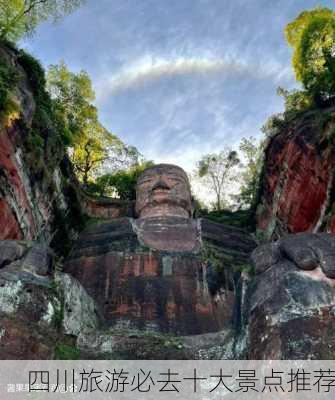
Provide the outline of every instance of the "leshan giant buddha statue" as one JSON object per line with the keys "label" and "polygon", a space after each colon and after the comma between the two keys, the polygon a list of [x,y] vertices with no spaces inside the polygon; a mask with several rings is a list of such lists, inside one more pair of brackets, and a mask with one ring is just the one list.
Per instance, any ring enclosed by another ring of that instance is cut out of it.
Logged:
{"label": "leshan giant buddha statue", "polygon": [[119,218],[100,223],[86,230],[81,236],[66,265],[66,270],[79,280],[96,303],[103,323],[106,327],[123,328],[133,328],[187,335],[218,331],[230,327],[233,321],[235,302],[235,293],[239,268],[247,263],[249,256],[255,245],[250,236],[242,230],[214,223],[204,219],[193,219],[192,201],[188,177],[182,169],[176,166],[167,164],[159,164],[145,170],[138,180],[135,210],[137,218]]}

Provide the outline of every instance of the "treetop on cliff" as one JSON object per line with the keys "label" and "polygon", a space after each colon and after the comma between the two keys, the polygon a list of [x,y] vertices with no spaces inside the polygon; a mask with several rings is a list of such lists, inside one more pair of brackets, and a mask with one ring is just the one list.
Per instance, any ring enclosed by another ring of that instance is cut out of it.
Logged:
{"label": "treetop on cliff", "polygon": [[83,3],[86,1],[84,0],[0,0],[0,38],[9,40],[15,42],[22,37],[33,33],[40,22],[51,19],[55,21],[64,16],[72,12]]}
{"label": "treetop on cliff", "polygon": [[298,81],[302,82],[303,86],[307,90],[317,98],[324,100],[335,94],[335,13],[331,9],[318,7],[317,8],[301,13],[295,20],[288,24],[285,30],[286,38],[289,44],[294,50],[292,61],[295,74]]}

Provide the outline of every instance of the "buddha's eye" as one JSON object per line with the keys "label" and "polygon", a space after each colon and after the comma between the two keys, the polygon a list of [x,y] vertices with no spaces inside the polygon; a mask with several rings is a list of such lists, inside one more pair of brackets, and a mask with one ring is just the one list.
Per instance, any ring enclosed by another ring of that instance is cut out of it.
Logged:
{"label": "buddha's eye", "polygon": [[145,179],[144,179],[138,182],[139,186],[140,185],[152,182],[153,178],[147,178]]}

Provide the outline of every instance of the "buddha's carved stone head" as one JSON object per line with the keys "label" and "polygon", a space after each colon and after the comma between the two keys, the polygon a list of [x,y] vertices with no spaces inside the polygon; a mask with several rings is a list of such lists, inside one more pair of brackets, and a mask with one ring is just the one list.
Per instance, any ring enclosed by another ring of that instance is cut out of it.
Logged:
{"label": "buddha's carved stone head", "polygon": [[184,170],[177,166],[168,164],[158,164],[145,170],[138,179],[136,191],[136,209],[137,215],[141,218],[146,218],[168,216],[172,216],[188,218],[192,216],[192,204],[190,186],[187,175]]}

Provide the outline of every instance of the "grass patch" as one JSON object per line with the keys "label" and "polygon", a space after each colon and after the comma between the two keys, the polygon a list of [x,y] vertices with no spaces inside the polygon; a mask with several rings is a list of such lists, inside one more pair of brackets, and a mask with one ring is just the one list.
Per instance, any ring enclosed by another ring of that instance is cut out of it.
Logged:
{"label": "grass patch", "polygon": [[76,347],[75,346],[62,343],[58,343],[55,348],[54,353],[54,359],[57,360],[76,360],[80,359],[80,350]]}

